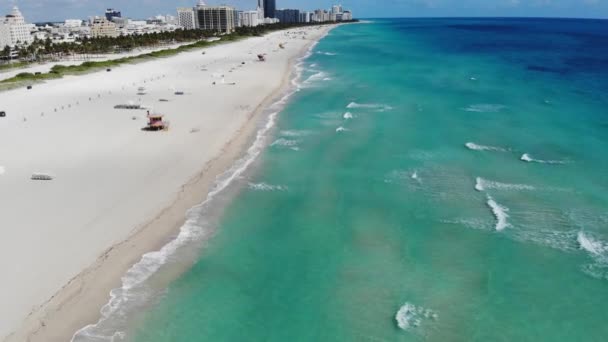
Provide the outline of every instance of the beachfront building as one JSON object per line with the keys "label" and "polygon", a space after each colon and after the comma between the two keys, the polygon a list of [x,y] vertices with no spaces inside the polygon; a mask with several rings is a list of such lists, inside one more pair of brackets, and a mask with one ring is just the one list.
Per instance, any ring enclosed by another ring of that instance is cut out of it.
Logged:
{"label": "beachfront building", "polygon": [[313,21],[314,12],[300,12],[300,17],[299,22],[302,23],[309,23]]}
{"label": "beachfront building", "polygon": [[15,6],[10,14],[5,16],[4,18],[0,18],[0,50],[6,46],[13,47],[19,45],[29,45],[33,40],[33,36],[31,35],[32,25],[26,23],[24,18],[19,9]]}
{"label": "beachfront building", "polygon": [[330,13],[325,10],[318,9],[314,11],[313,21],[316,22],[326,22],[330,21]]}
{"label": "beachfront building", "polygon": [[276,18],[275,11],[276,13],[276,0],[263,0],[263,6],[262,6],[265,18]]}
{"label": "beachfront building", "polygon": [[79,19],[66,19],[64,22],[64,27],[69,28],[78,28],[82,26],[83,24],[83,20]]}
{"label": "beachfront building", "polygon": [[281,9],[275,11],[275,17],[282,23],[299,23],[300,21],[300,11],[297,9]]}
{"label": "beachfront building", "polygon": [[104,17],[100,18],[101,17],[96,17],[92,20],[91,29],[91,37],[95,38],[104,37],[115,37],[119,36],[119,32],[118,28],[116,24],[108,20]]}
{"label": "beachfront building", "polygon": [[195,9],[199,29],[216,31],[222,33],[231,33],[235,30],[237,22],[237,12],[235,8],[228,6],[213,6],[201,5],[199,4]]}
{"label": "beachfront building", "polygon": [[239,12],[239,21],[238,19],[239,26],[246,27],[254,27],[259,25],[263,23],[263,21],[260,21],[259,16],[259,12],[257,11],[242,11],[244,12]]}
{"label": "beachfront building", "polygon": [[105,16],[108,21],[113,21],[113,18],[121,18],[121,12],[117,10],[110,8],[106,10],[105,15]]}
{"label": "beachfront building", "polygon": [[193,30],[198,28],[196,12],[194,8],[177,8],[177,16],[178,26],[184,29],[189,30]]}

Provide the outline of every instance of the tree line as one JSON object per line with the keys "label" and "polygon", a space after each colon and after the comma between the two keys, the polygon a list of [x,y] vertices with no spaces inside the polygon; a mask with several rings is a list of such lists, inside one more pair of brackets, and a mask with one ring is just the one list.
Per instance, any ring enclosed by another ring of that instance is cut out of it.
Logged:
{"label": "tree line", "polygon": [[[29,46],[16,46],[17,58],[22,61],[37,62],[53,59],[59,59],[65,56],[74,55],[103,54],[130,51],[137,48],[160,46],[169,44],[197,41],[221,35],[218,31],[194,29],[196,30],[180,30],[152,33],[146,33],[139,35],[122,35],[115,37],[100,37],[92,38],[86,37],[78,38],[73,42],[54,42],[49,38],[44,40],[36,39]],[[228,39],[249,36],[259,36],[272,31],[299,27],[333,23],[277,23],[252,27],[237,27],[233,33],[222,36]],[[12,49],[6,45],[0,52],[0,59],[7,60],[11,58]]]}

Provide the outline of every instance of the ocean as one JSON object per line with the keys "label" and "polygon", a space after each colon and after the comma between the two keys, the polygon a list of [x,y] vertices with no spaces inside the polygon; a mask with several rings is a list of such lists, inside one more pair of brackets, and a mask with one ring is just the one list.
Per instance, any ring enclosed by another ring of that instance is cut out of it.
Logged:
{"label": "ocean", "polygon": [[221,179],[209,200],[188,213],[189,220],[177,239],[161,251],[148,255],[124,277],[122,289],[113,290],[111,303],[104,308],[102,321],[81,331],[73,341],[195,342],[199,341],[604,341],[608,335],[605,311],[608,295],[608,30],[607,21],[555,19],[462,19],[390,19],[340,26],[323,39],[299,65],[300,76],[283,99],[269,109],[254,145],[243,159]]}

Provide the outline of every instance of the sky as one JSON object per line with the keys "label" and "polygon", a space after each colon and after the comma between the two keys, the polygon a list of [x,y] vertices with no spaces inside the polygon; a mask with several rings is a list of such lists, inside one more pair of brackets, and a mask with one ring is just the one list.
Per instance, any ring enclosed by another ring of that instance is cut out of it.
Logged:
{"label": "sky", "polygon": [[[357,18],[401,17],[487,16],[554,17],[608,18],[608,0],[333,0],[342,3],[345,8],[351,9]],[[124,16],[136,19],[144,19],[157,14],[175,14],[177,7],[192,7],[198,0],[0,0],[0,14],[8,14],[13,5],[18,5],[28,22],[59,21],[70,18],[84,19],[96,15],[103,15],[106,7],[113,7],[121,10]],[[296,8],[310,10],[317,8],[328,8],[334,3],[330,0],[277,0],[277,8]],[[240,9],[254,9],[258,0],[207,0],[207,4],[226,4],[233,5]]]}

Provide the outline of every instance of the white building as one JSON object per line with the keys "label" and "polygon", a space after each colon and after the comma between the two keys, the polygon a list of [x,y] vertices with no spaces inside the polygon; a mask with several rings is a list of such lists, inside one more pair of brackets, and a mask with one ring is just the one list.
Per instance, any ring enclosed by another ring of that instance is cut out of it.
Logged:
{"label": "white building", "polygon": [[240,26],[249,27],[254,27],[259,25],[264,22],[259,20],[259,11],[255,10],[257,11],[246,11],[240,12]]}
{"label": "white building", "polygon": [[64,26],[70,28],[74,28],[81,27],[83,23],[83,20],[77,19],[66,19],[64,23]]}
{"label": "white building", "polygon": [[117,26],[115,23],[108,21],[105,17],[99,18],[101,17],[95,17],[92,22],[91,29],[91,37],[95,38],[102,37],[116,37],[120,34]]}
{"label": "white building", "polygon": [[5,16],[4,18],[0,18],[0,49],[6,46],[10,46],[13,47],[19,44],[28,45],[33,42],[33,38],[31,34],[32,26],[31,24],[26,24],[25,20],[19,9],[15,6],[10,14]]}
{"label": "white building", "polygon": [[190,30],[196,29],[198,27],[197,20],[197,15],[194,8],[177,8],[177,14],[178,26],[182,27],[183,29]]}

